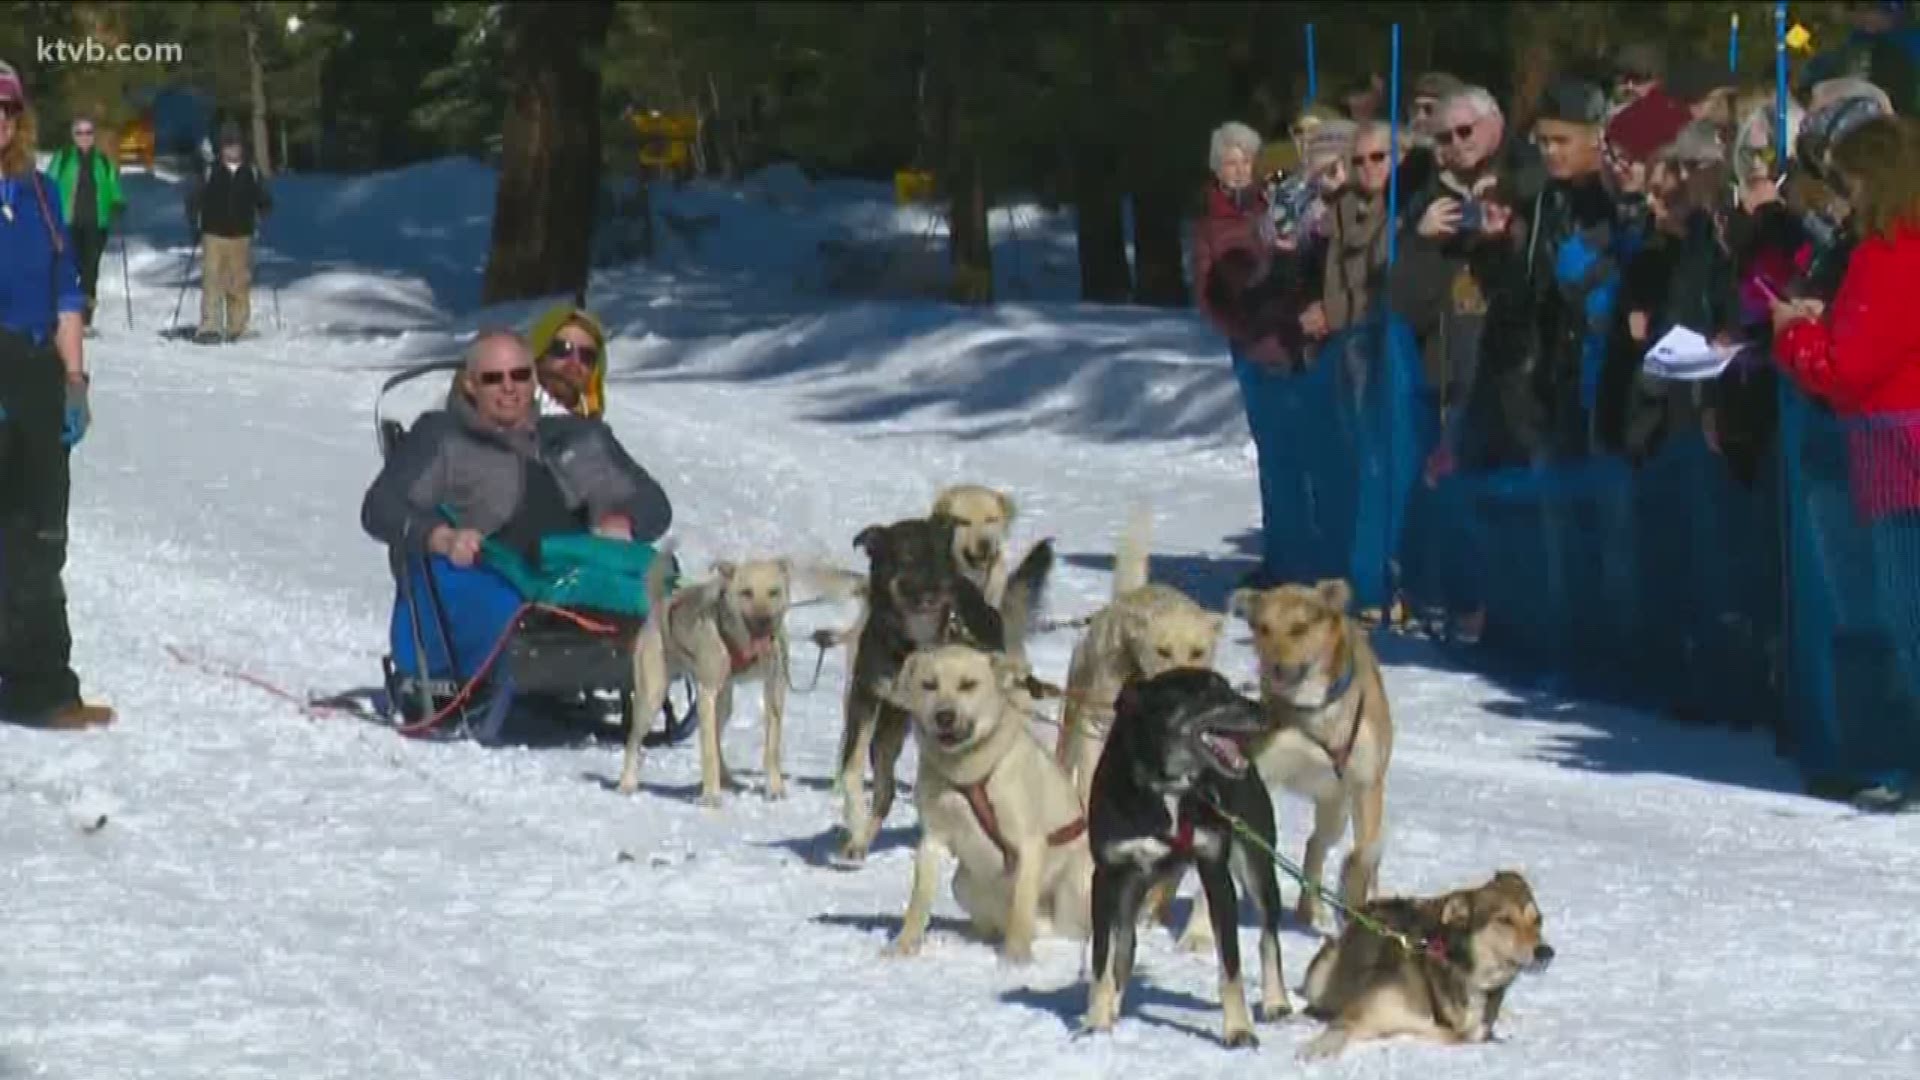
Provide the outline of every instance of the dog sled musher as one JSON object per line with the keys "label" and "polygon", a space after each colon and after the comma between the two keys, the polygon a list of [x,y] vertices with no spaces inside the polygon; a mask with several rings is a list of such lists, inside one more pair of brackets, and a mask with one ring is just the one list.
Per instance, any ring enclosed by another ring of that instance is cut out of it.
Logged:
{"label": "dog sled musher", "polygon": [[[457,571],[438,557],[416,552],[399,555],[389,653],[383,656],[383,691],[374,696],[374,712],[408,737],[467,738],[488,746],[514,741],[509,732],[524,725],[589,730],[634,724],[632,645],[647,616],[646,575],[661,553],[654,545],[583,533],[551,535],[541,540],[537,567],[506,545],[487,540],[472,571]],[[425,374],[457,371],[463,362],[448,359],[398,372],[383,385],[374,409],[381,457],[388,458],[411,432],[382,411],[387,393]],[[685,706],[676,711],[671,695],[663,706],[662,726],[644,737],[648,747],[682,742],[697,723],[690,686],[683,680]],[[678,563],[668,563],[667,595],[679,585]],[[452,512],[442,507],[441,517],[457,528]]]}

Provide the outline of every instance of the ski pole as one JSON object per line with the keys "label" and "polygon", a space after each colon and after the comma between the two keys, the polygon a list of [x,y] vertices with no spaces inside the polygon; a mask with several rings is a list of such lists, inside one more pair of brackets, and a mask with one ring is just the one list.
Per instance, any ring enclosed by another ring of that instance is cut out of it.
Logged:
{"label": "ski pole", "polygon": [[201,244],[201,237],[197,232],[194,245],[187,265],[184,272],[173,315],[170,321],[170,327],[177,328],[179,324],[179,315],[184,302],[184,297],[191,280],[193,266],[196,264]]}
{"label": "ski pole", "polygon": [[127,247],[127,240],[124,230],[122,236],[123,290],[126,303],[127,318],[129,330],[134,329],[134,323],[130,289],[130,265]]}

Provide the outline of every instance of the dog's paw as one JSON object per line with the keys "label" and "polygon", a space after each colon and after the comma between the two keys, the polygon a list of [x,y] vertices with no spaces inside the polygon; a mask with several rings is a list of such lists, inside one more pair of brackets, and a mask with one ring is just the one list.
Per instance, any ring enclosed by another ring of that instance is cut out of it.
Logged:
{"label": "dog's paw", "polygon": [[1026,966],[1034,963],[1034,950],[1031,940],[1010,940],[1004,941],[1000,950],[1000,959],[1002,964],[1010,966]]}
{"label": "dog's paw", "polygon": [[763,792],[764,800],[771,802],[777,802],[786,799],[788,792],[783,782],[769,782]]}
{"label": "dog's paw", "polygon": [[623,796],[631,796],[638,790],[638,776],[634,774],[623,774],[616,783],[615,789],[617,793]]}
{"label": "dog's paw", "polygon": [[706,809],[713,810],[721,809],[723,803],[723,796],[718,792],[703,792],[699,798],[699,805]]}
{"label": "dog's paw", "polygon": [[1293,1015],[1293,1008],[1289,998],[1283,996],[1275,1001],[1262,1001],[1259,1007],[1259,1018],[1262,1023],[1276,1023],[1287,1019]]}
{"label": "dog's paw", "polygon": [[1083,1019],[1079,1027],[1073,1032],[1071,1039],[1076,1041],[1086,1039],[1098,1035],[1107,1035],[1111,1033],[1111,1023],[1100,1023],[1089,1017]]}
{"label": "dog's paw", "polygon": [[1344,1030],[1334,1027],[1324,1031],[1303,1045],[1296,1055],[1300,1061],[1316,1061],[1327,1060],[1337,1056],[1343,1051],[1348,1041],[1348,1036]]}
{"label": "dog's paw", "polygon": [[886,959],[912,958],[920,955],[925,940],[918,935],[908,935],[903,933],[887,945],[881,952],[881,956]]}
{"label": "dog's paw", "polygon": [[1260,1045],[1259,1040],[1252,1030],[1248,1029],[1227,1030],[1223,1034],[1223,1044],[1230,1049],[1257,1049]]}
{"label": "dog's paw", "polygon": [[864,865],[868,852],[867,845],[849,841],[842,844],[835,853],[834,860],[837,864],[848,867],[858,867]]}

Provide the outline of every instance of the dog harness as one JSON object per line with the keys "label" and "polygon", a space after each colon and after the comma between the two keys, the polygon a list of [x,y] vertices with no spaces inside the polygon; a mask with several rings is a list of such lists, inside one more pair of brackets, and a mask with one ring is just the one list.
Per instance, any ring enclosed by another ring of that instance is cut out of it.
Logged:
{"label": "dog harness", "polygon": [[[1329,756],[1336,779],[1344,779],[1345,768],[1355,747],[1364,716],[1357,706],[1356,712],[1346,740],[1343,746],[1337,750],[1321,742],[1303,727],[1299,728],[1301,735],[1321,748]],[[1345,672],[1328,690],[1321,703],[1311,709],[1300,709],[1300,711],[1315,712],[1322,710],[1337,701],[1351,689],[1357,677],[1357,661],[1350,652]]]}
{"label": "dog harness", "polygon": [[[1011,875],[1018,867],[1018,852],[1005,838],[999,827],[997,816],[987,790],[988,777],[960,789],[979,824],[988,837],[1002,853],[1006,871]],[[1046,841],[1051,848],[1069,843],[1088,831],[1084,815],[1077,815],[1070,823],[1048,834]]]}

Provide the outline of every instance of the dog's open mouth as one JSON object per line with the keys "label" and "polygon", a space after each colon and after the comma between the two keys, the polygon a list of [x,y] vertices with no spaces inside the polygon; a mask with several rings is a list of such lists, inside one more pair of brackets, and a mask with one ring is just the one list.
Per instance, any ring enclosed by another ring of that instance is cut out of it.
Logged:
{"label": "dog's open mouth", "polygon": [[976,549],[966,553],[962,560],[967,569],[976,572],[983,572],[991,568],[998,554],[995,550],[990,549],[980,550]]}
{"label": "dog's open mouth", "polygon": [[1201,729],[1196,736],[1197,742],[1212,766],[1219,772],[1236,779],[1245,775],[1249,767],[1249,762],[1240,741],[1231,734],[1215,730]]}

